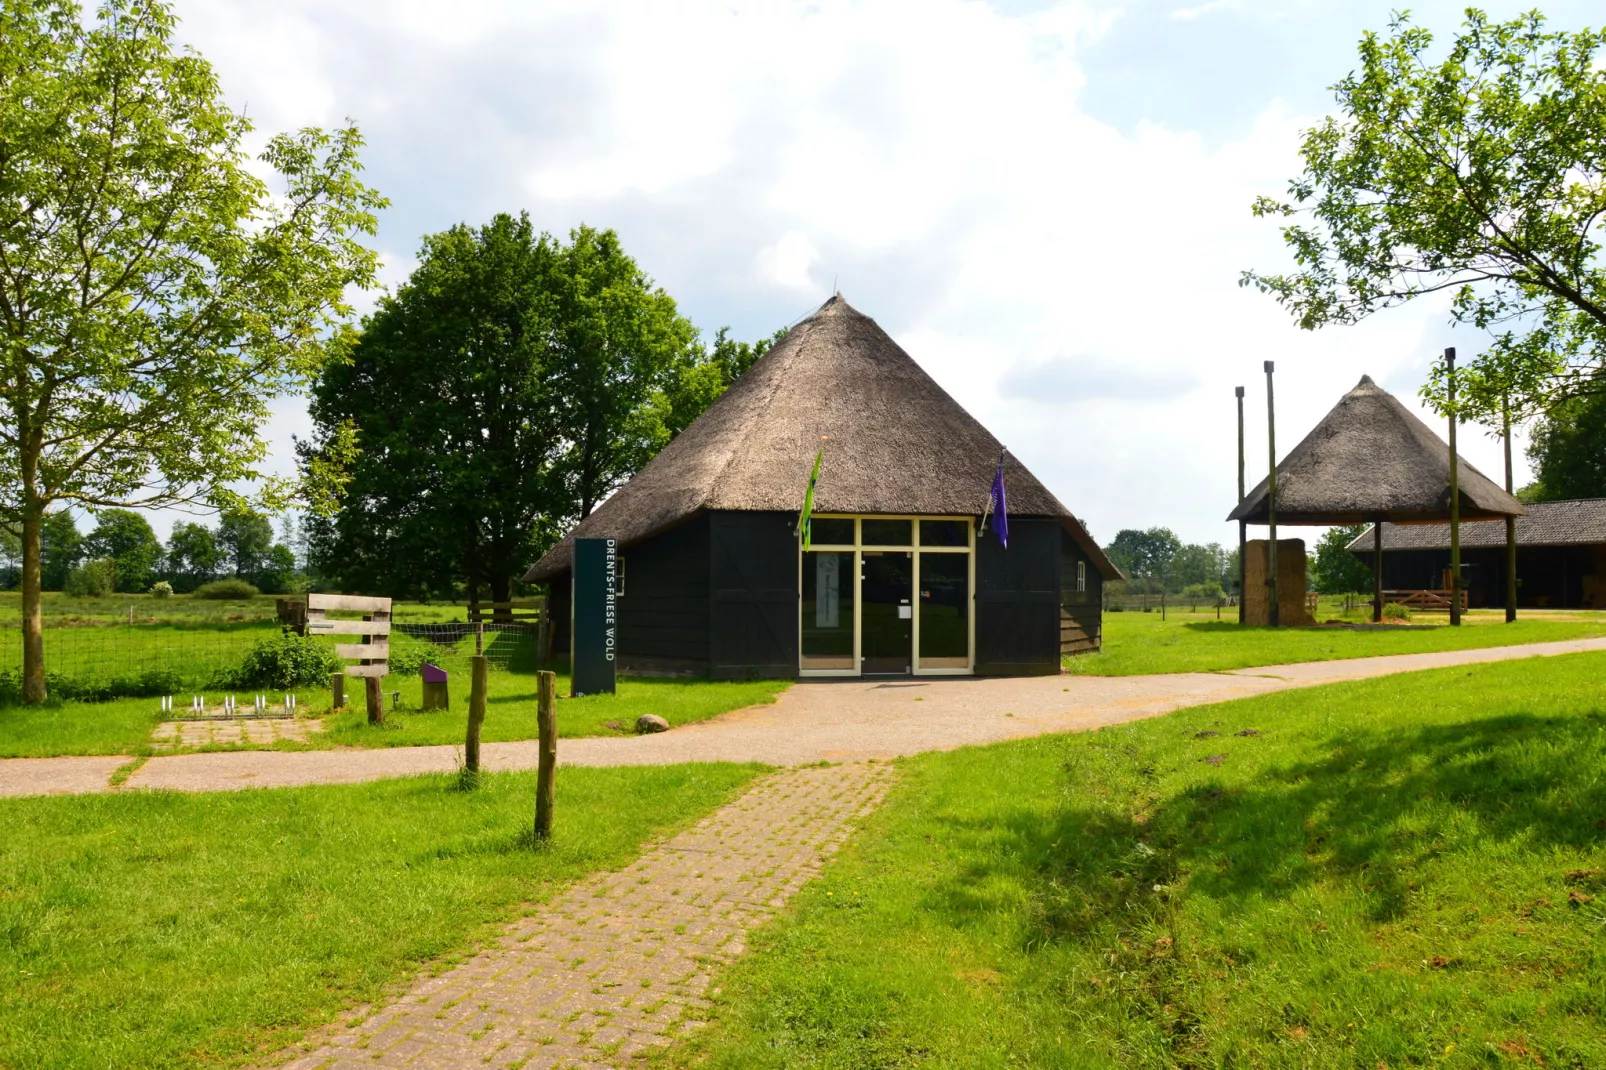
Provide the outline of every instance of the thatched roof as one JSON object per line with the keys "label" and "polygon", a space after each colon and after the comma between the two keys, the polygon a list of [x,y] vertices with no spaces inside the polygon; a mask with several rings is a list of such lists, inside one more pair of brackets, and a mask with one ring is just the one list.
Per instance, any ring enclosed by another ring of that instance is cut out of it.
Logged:
{"label": "thatched roof", "polygon": [[[1516,544],[1525,547],[1544,547],[1606,544],[1606,499],[1576,499],[1527,504],[1528,515],[1516,518]],[[1382,530],[1384,551],[1409,550],[1447,550],[1450,544],[1448,524],[1402,525],[1385,523]],[[1461,548],[1493,548],[1505,546],[1505,525],[1497,521],[1482,521],[1463,525],[1460,531]],[[1370,526],[1347,546],[1351,552],[1364,555],[1373,553],[1373,535]]]}
{"label": "thatched roof", "polygon": [[[1449,517],[1449,450],[1447,444],[1389,393],[1365,376],[1277,467],[1276,517],[1280,524],[1340,525],[1384,519],[1397,522],[1447,521]],[[1458,463],[1462,518],[1467,520],[1524,514],[1523,506],[1462,458]],[[1263,480],[1227,518],[1261,524],[1267,523],[1267,480]]]}
{"label": "thatched roof", "polygon": [[[816,497],[817,512],[979,516],[986,505],[1001,444],[913,361],[878,325],[837,295],[800,323],[734,383],[726,393],[527,572],[526,581],[545,581],[569,569],[574,535],[615,537],[627,545],[673,526],[703,510],[798,511],[821,435],[828,436]],[[1055,517],[1107,578],[1121,576],[1070,512],[1020,463],[1010,456],[1004,462],[1011,514]]]}

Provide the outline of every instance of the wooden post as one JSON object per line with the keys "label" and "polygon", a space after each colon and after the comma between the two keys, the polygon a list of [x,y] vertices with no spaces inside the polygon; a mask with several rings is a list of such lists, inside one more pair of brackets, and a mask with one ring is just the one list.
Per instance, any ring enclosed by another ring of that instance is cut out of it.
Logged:
{"label": "wooden post", "polygon": [[1447,391],[1449,414],[1449,455],[1450,531],[1451,576],[1450,581],[1450,625],[1461,626],[1461,578],[1459,484],[1457,445],[1457,433],[1458,415],[1456,406],[1455,349],[1448,346],[1444,352],[1447,375]]}
{"label": "wooden post", "polygon": [[488,675],[488,659],[482,655],[476,655],[471,658],[471,685],[465,749],[465,766],[468,771],[476,773],[480,771],[480,734],[486,710]]}
{"label": "wooden post", "polygon": [[[1245,388],[1239,385],[1235,390],[1237,405],[1238,427],[1238,499],[1241,505],[1246,495],[1245,478],[1245,431],[1244,406]],[[1239,524],[1239,564],[1238,621],[1241,626],[1245,621],[1245,606],[1244,593],[1246,570],[1247,521],[1240,519]]]}
{"label": "wooden post", "polygon": [[1383,521],[1381,515],[1374,523],[1373,569],[1374,577],[1373,622],[1378,623],[1382,622],[1383,600],[1383,550],[1382,527]]}
{"label": "wooden post", "polygon": [[364,676],[366,709],[368,723],[375,726],[382,725],[384,719],[382,682],[380,677],[372,676]]}
{"label": "wooden post", "polygon": [[345,689],[346,676],[342,670],[331,674],[331,690],[332,696],[331,709],[342,709],[346,706]]}
{"label": "wooden post", "polygon": [[484,646],[483,637],[484,627],[483,620],[476,622],[475,641],[475,656],[482,656],[484,652]]}
{"label": "wooden post", "polygon": [[1268,608],[1268,625],[1274,627],[1281,625],[1278,598],[1277,571],[1276,487],[1276,464],[1273,378],[1274,362],[1268,360],[1263,363],[1267,384],[1268,426],[1268,443],[1270,462],[1270,471],[1268,489],[1268,517],[1269,533],[1267,566]]}
{"label": "wooden post", "polygon": [[[1505,563],[1506,580],[1505,621],[1509,623],[1517,621],[1517,558],[1516,517],[1508,515],[1505,519],[1506,548]],[[1508,494],[1513,494],[1513,474],[1511,424],[1509,402],[1509,393],[1502,400],[1505,478],[1505,488]]]}
{"label": "wooden post", "polygon": [[539,671],[538,676],[538,776],[534,831],[537,839],[548,839],[551,834],[555,796],[554,780],[557,757],[557,736],[555,722],[556,676],[552,671]]}

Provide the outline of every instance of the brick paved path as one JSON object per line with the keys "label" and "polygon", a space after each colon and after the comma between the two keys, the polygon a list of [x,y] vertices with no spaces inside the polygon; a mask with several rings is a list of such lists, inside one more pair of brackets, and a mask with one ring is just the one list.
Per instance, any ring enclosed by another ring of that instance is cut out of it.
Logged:
{"label": "brick paved path", "polygon": [[894,775],[890,765],[859,763],[827,767],[807,767],[770,775],[734,801],[619,872],[595,875],[509,929],[498,944],[369,1015],[358,1027],[336,1026],[310,1041],[317,1049],[289,1063],[294,1070],[410,1067],[414,1070],[481,1067],[572,1068],[613,1067],[694,1027],[708,1003],[707,993],[716,970],[744,950],[748,930],[769,920],[842,843],[853,821],[875,807]]}
{"label": "brick paved path", "polygon": [[324,723],[319,719],[290,717],[274,718],[217,718],[162,722],[153,731],[151,739],[153,749],[160,750],[246,743],[269,744],[279,740],[305,742],[311,733],[324,731]]}

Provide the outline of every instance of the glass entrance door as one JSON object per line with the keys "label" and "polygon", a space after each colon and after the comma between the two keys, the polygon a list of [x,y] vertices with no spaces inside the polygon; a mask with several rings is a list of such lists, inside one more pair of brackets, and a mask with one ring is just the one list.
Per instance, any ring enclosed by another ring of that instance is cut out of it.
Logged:
{"label": "glass entrance door", "polygon": [[911,671],[913,646],[913,553],[906,550],[866,550],[862,550],[862,569],[860,599],[861,625],[861,671],[866,674],[906,674]]}

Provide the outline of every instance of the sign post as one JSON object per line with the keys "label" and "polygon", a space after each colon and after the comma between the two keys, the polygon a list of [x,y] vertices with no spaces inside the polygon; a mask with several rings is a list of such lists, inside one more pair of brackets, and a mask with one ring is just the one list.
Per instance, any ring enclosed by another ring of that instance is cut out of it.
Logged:
{"label": "sign post", "polygon": [[616,584],[618,572],[617,540],[609,538],[579,538],[574,541],[572,612],[573,654],[571,692],[573,696],[615,692],[617,619]]}

